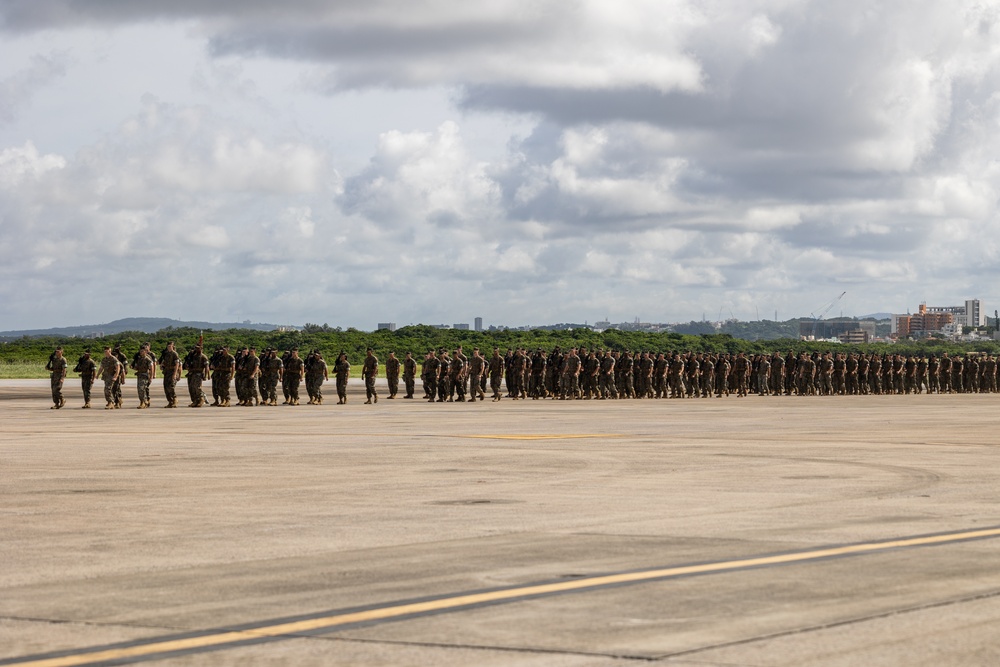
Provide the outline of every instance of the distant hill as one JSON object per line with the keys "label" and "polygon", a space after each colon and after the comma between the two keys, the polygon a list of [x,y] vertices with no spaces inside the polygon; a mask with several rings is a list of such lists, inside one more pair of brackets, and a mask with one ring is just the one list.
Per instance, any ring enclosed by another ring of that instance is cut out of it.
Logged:
{"label": "distant hill", "polygon": [[182,321],[166,318],[125,318],[103,324],[85,325],[34,330],[0,331],[0,339],[14,339],[24,337],[48,336],[95,337],[114,335],[126,331],[137,331],[152,333],[169,328],[192,328],[204,330],[246,329],[264,331],[271,331],[277,329],[279,325],[260,323],[252,323],[248,321],[237,323],[217,323],[193,321]]}

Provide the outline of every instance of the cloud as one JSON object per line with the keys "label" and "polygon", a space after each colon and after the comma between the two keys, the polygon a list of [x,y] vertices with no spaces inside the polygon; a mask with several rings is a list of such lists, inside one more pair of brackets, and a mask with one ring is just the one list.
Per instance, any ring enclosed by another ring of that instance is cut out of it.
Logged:
{"label": "cloud", "polygon": [[[266,314],[328,306],[364,322],[453,320],[455,285],[469,301],[501,307],[509,323],[579,318],[590,309],[627,320],[636,315],[685,320],[722,306],[808,313],[817,292],[859,290],[864,312],[905,307],[883,303],[925,289],[922,300],[1000,297],[994,285],[1000,200],[1000,14],[991,3],[894,0],[835,12],[819,0],[728,2],[588,2],[408,3],[262,2],[13,0],[0,6],[0,26],[9,34],[174,21],[202,36],[211,61],[192,74],[194,87],[264,111],[251,121],[228,118],[215,107],[151,96],[109,135],[92,139],[75,155],[42,154],[23,139],[0,150],[1,223],[14,242],[0,249],[15,276],[50,286],[102,263],[158,275],[195,275],[224,290],[226,306]],[[354,119],[334,117],[323,135],[299,132],[294,107],[254,81],[253,66],[264,59],[292,67],[295,94],[340,101],[359,91],[395,89],[401,109],[376,133],[357,140]],[[534,130],[509,138],[506,154],[483,155],[468,127],[471,118],[531,118]],[[455,108],[432,124],[417,124],[408,114],[406,91],[451,91]],[[33,84],[60,75],[59,59],[34,63],[38,72],[11,77],[9,101],[30,96]],[[363,160],[336,154],[345,137],[370,147]],[[251,298],[241,290],[262,282],[269,285]],[[307,311],[297,320],[333,320]],[[164,288],[166,303],[184,303]],[[177,292],[183,282],[163,280]]]}
{"label": "cloud", "polygon": [[43,89],[52,82],[66,75],[69,62],[68,54],[61,52],[55,52],[45,55],[34,55],[29,66],[8,77],[0,80],[0,122],[12,122],[35,93]]}

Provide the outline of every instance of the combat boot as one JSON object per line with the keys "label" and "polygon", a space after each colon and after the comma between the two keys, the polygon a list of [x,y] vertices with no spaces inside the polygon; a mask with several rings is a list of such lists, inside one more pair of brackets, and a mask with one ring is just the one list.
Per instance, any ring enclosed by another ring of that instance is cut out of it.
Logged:
{"label": "combat boot", "polygon": [[82,409],[90,409],[91,407],[90,403],[88,401],[83,407],[82,405]]}
{"label": "combat boot", "polygon": [[106,410],[114,409],[114,405],[112,402],[108,402],[105,407]]}

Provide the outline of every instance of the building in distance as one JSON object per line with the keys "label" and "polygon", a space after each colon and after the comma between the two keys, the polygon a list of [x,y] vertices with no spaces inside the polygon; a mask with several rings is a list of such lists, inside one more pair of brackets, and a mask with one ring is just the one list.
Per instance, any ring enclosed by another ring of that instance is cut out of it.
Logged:
{"label": "building in distance", "polygon": [[384,323],[378,323],[377,328],[379,330],[388,330],[392,332],[396,331],[396,323],[390,322]]}

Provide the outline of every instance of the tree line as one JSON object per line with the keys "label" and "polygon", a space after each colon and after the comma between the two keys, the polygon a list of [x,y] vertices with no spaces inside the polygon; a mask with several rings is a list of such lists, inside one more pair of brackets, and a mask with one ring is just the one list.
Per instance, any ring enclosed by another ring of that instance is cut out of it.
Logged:
{"label": "tree line", "polygon": [[143,342],[150,342],[156,355],[172,340],[182,353],[194,347],[203,334],[206,352],[225,344],[234,349],[253,345],[260,351],[268,347],[284,350],[297,347],[304,353],[318,348],[328,360],[345,351],[351,364],[361,364],[369,346],[382,361],[392,350],[400,357],[408,351],[421,356],[430,349],[454,349],[460,345],[467,351],[477,346],[486,353],[498,346],[503,353],[508,348],[545,349],[579,347],[624,351],[740,353],[755,354],[778,352],[823,352],[827,351],[937,355],[947,352],[951,355],[974,352],[1000,354],[1000,342],[959,343],[942,340],[929,340],[849,345],[784,338],[754,341],[738,338],[726,333],[698,334],[631,332],[615,330],[596,331],[586,328],[566,330],[504,330],[479,332],[470,330],[442,329],[425,325],[404,326],[395,330],[361,331],[353,328],[343,329],[310,324],[300,331],[264,331],[237,329],[199,331],[193,328],[165,328],[153,334],[136,331],[89,339],[56,336],[26,337],[0,344],[0,364],[45,364],[55,347],[62,346],[71,366],[86,348],[96,357],[103,347],[119,344],[130,357]]}

